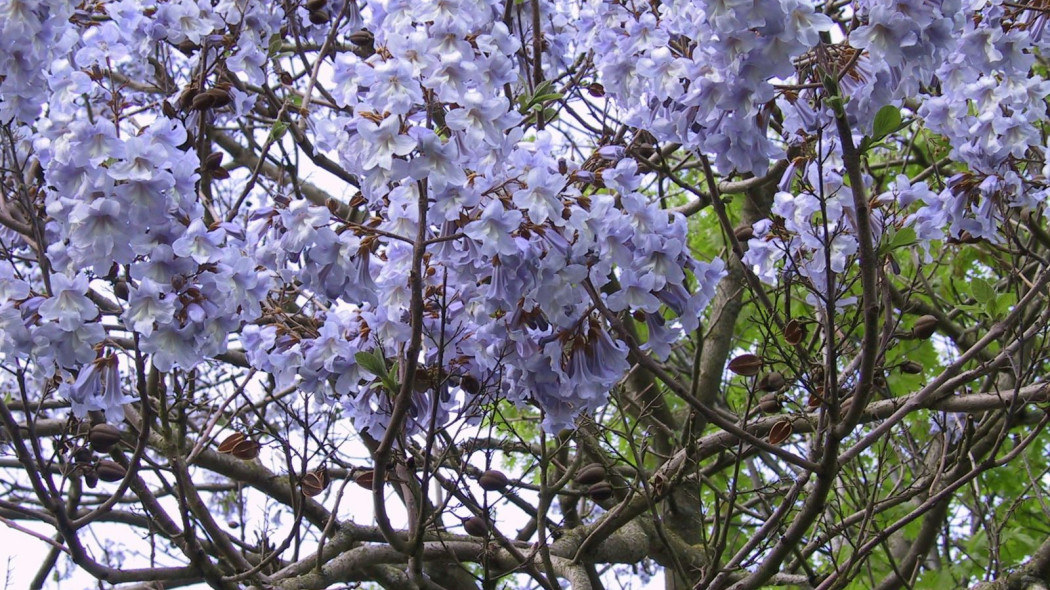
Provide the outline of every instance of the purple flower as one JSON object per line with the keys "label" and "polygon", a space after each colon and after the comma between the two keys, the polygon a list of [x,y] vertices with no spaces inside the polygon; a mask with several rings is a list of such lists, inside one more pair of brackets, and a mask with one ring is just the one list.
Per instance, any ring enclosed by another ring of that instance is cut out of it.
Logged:
{"label": "purple flower", "polygon": [[52,296],[44,301],[40,306],[39,312],[42,319],[56,321],[61,329],[68,332],[75,331],[86,322],[92,320],[98,316],[99,312],[97,307],[85,294],[88,289],[88,281],[86,275],[79,275],[72,279],[63,274],[55,274],[51,276]]}

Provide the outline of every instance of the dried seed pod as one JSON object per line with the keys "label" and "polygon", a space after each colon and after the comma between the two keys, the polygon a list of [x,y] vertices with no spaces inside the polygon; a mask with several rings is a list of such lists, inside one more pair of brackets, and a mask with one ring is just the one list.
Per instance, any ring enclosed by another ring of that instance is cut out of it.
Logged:
{"label": "dried seed pod", "polygon": [[365,470],[361,470],[354,474],[353,478],[356,484],[363,488],[371,490],[373,486],[374,478],[374,472],[369,469]]}
{"label": "dried seed pod", "polygon": [[774,371],[765,374],[758,382],[757,387],[765,391],[774,392],[779,390],[786,385],[786,380],[780,372]]}
{"label": "dried seed pod", "polygon": [[768,441],[772,444],[779,444],[785,441],[790,436],[793,431],[793,427],[790,420],[785,419],[775,423],[771,428],[768,437]]}
{"label": "dried seed pod", "polygon": [[205,168],[209,170],[214,170],[220,168],[223,157],[223,152],[212,152],[205,158],[203,163]]}
{"label": "dried seed pod", "polygon": [[164,116],[170,119],[174,119],[177,115],[175,108],[171,104],[171,103],[165,100],[166,101],[162,101],[162,112]]}
{"label": "dried seed pod", "polygon": [[193,101],[200,91],[196,86],[190,86],[186,87],[180,95],[178,101],[180,109],[187,110],[192,107]]}
{"label": "dried seed pod", "polygon": [[121,433],[119,429],[109,424],[102,423],[92,426],[87,436],[89,443],[94,450],[101,453],[109,452],[121,439]]}
{"label": "dried seed pod", "polygon": [[601,83],[593,82],[587,86],[587,90],[590,95],[594,97],[599,98],[605,96],[605,91],[604,87]]}
{"label": "dried seed pod", "polygon": [[372,32],[366,29],[362,29],[349,35],[348,40],[353,44],[359,46],[371,46],[374,42],[374,36]]}
{"label": "dried seed pod", "polygon": [[205,92],[194,95],[189,106],[193,110],[201,111],[209,109],[215,104],[215,96]]}
{"label": "dried seed pod", "polygon": [[734,229],[733,232],[738,242],[746,242],[751,239],[754,235],[753,227],[750,225],[743,225]]}
{"label": "dried seed pod", "polygon": [[322,465],[319,469],[305,473],[300,482],[301,491],[308,497],[313,497],[318,495],[324,491],[328,486],[330,482],[326,466]]}
{"label": "dried seed pod", "polygon": [[805,337],[806,331],[804,326],[796,319],[792,319],[785,325],[783,333],[785,341],[792,346],[798,345]]}
{"label": "dried seed pod", "polygon": [[197,44],[187,39],[183,41],[176,45],[177,49],[185,55],[190,56],[194,53],[200,49],[200,45]]}
{"label": "dried seed pod", "polygon": [[472,395],[477,395],[481,390],[481,384],[478,379],[469,374],[461,377],[460,382],[460,388],[465,392]]}
{"label": "dried seed pod", "polygon": [[917,318],[913,326],[911,334],[913,338],[924,340],[929,339],[936,331],[939,323],[937,318],[932,315],[924,315]]}
{"label": "dried seed pod", "polygon": [[468,535],[478,537],[484,537],[488,535],[489,531],[489,526],[485,519],[475,516],[461,519],[463,528]]}
{"label": "dried seed pod", "polygon": [[820,407],[824,402],[822,396],[816,393],[812,393],[807,400],[807,407],[810,409],[815,409]]}
{"label": "dried seed pod", "polygon": [[479,476],[478,483],[483,490],[490,491],[495,491],[503,489],[509,484],[509,479],[505,474],[497,470],[487,470]]}
{"label": "dried seed pod", "polygon": [[305,5],[306,9],[309,11],[318,11],[323,9],[327,5],[327,0],[308,0]]}
{"label": "dried seed pod", "polygon": [[915,361],[910,360],[901,364],[900,367],[901,372],[908,374],[918,374],[922,373],[924,369],[923,365]]}
{"label": "dried seed pod", "polygon": [[232,102],[232,96],[227,89],[216,87],[210,89],[203,93],[205,95],[211,97],[212,103],[211,108],[221,108],[228,105]]}
{"label": "dried seed pod", "polygon": [[606,476],[606,471],[604,466],[599,463],[591,463],[581,468],[577,473],[575,477],[575,483],[582,485],[592,485],[604,480]]}
{"label": "dried seed pod", "polygon": [[601,481],[590,486],[587,491],[588,496],[595,501],[603,501],[609,499],[613,494],[613,487],[608,481]]}
{"label": "dried seed pod", "polygon": [[126,476],[127,471],[124,467],[112,460],[104,459],[98,462],[95,467],[95,473],[100,480],[108,482],[114,482],[122,480]]}
{"label": "dried seed pod", "polygon": [[311,11],[309,14],[309,19],[312,24],[317,25],[322,25],[328,22],[330,18],[328,12],[323,10],[319,10],[317,11]]}
{"label": "dried seed pod", "polygon": [[246,437],[243,433],[236,432],[228,437],[219,445],[218,450],[220,453],[229,454],[239,459],[246,460],[251,460],[258,457],[261,447],[260,443]]}
{"label": "dried seed pod", "polygon": [[763,359],[757,355],[751,354],[743,354],[730,361],[728,365],[729,370],[739,375],[746,376],[753,376],[758,374],[763,364]]}
{"label": "dried seed pod", "polygon": [[776,395],[771,393],[764,396],[759,400],[757,407],[760,412],[768,414],[778,413],[782,408],[781,402]]}
{"label": "dried seed pod", "polygon": [[84,479],[85,483],[89,489],[93,489],[97,486],[99,479],[97,475],[94,471],[88,471],[84,473]]}

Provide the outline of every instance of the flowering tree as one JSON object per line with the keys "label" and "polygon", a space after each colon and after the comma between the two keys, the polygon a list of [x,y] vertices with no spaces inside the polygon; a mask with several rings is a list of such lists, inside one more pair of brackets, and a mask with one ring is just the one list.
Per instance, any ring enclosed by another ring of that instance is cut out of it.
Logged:
{"label": "flowering tree", "polygon": [[3,524],[50,546],[33,588],[72,568],[118,588],[329,588],[372,584],[387,588],[626,588],[661,571],[667,588],[1023,587],[1050,583],[1047,408],[1050,230],[1046,222],[1047,5],[995,1],[605,0],[189,0],[121,1],[0,0],[0,409]]}

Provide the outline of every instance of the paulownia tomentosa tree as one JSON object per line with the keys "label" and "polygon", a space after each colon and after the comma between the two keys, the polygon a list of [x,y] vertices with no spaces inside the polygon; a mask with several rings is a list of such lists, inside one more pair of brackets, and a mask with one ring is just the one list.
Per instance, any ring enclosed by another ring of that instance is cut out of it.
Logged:
{"label": "paulownia tomentosa tree", "polygon": [[1047,6],[1039,2],[728,0],[321,0],[273,2],[254,0],[86,1],[0,0],[0,423],[4,435],[0,514],[11,532],[47,543],[43,564],[16,562],[12,574],[36,589],[65,573],[117,588],[487,588],[635,587],[659,572],[667,588],[1032,588],[1050,585],[1046,367],[1050,238],[1046,220]]}

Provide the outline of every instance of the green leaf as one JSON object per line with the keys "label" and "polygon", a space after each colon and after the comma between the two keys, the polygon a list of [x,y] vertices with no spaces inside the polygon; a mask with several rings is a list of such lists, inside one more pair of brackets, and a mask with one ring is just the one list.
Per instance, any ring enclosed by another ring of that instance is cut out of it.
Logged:
{"label": "green leaf", "polygon": [[279,121],[274,123],[274,124],[270,131],[269,138],[271,142],[277,141],[284,135],[288,128],[288,123],[283,121]]}
{"label": "green leaf", "polygon": [[360,351],[355,354],[355,359],[358,365],[366,370],[382,379],[388,377],[387,369],[383,358],[368,351]]}
{"label": "green leaf", "polygon": [[888,242],[888,247],[891,251],[911,246],[917,242],[917,237],[913,228],[911,227],[904,227],[893,233],[892,236]]}
{"label": "green leaf", "polygon": [[902,122],[902,118],[898,108],[891,105],[885,105],[877,113],[874,119],[873,126],[873,139],[878,140],[883,138],[899,129]]}
{"label": "green leaf", "polygon": [[995,299],[997,295],[993,286],[986,280],[979,278],[974,278],[971,282],[972,293],[977,302],[986,305]]}
{"label": "green leaf", "polygon": [[275,34],[270,37],[268,48],[268,56],[273,57],[278,54],[283,44],[283,40],[280,34]]}

